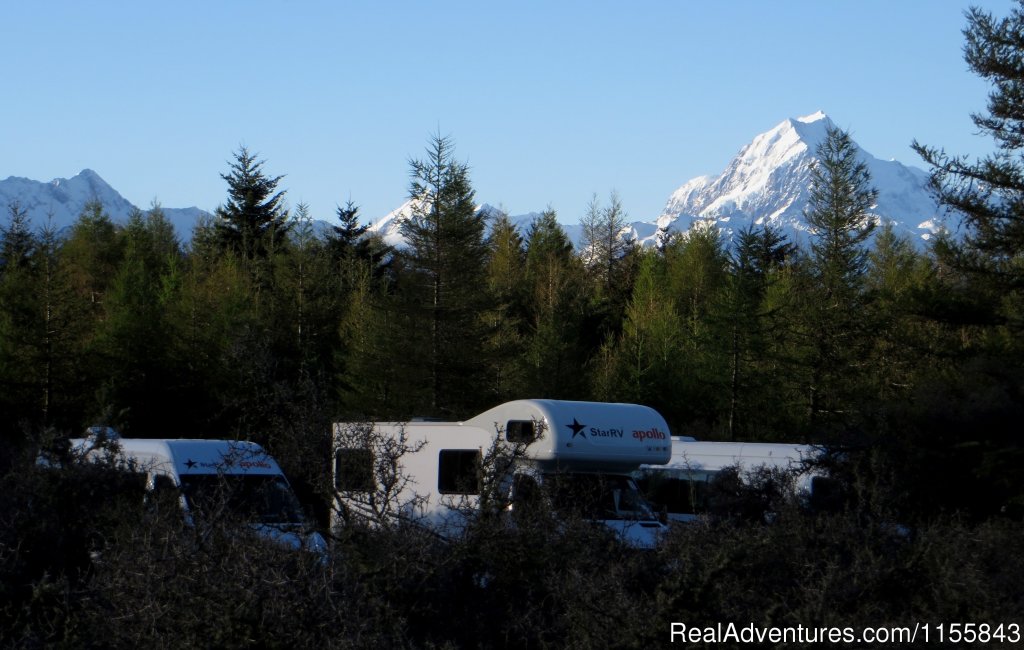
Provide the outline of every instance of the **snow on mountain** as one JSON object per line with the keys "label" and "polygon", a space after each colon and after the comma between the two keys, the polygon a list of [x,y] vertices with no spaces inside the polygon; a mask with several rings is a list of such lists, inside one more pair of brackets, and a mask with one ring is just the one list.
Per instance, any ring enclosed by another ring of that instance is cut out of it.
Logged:
{"label": "snow on mountain", "polygon": [[[748,224],[771,224],[781,229],[794,242],[806,245],[811,234],[803,215],[810,194],[811,170],[819,144],[825,139],[827,130],[834,123],[821,111],[807,116],[786,120],[756,137],[738,153],[720,175],[697,177],[685,183],[671,195],[661,215],[654,221],[628,223],[620,235],[646,246],[654,246],[662,233],[688,230],[696,224],[717,226],[727,238]],[[868,167],[872,185],[879,193],[873,214],[883,221],[891,221],[898,232],[923,245],[939,231],[946,229],[945,214],[926,189],[928,176],[924,171],[893,161],[880,160],[858,146],[859,157]],[[371,225],[371,230],[378,232],[392,245],[404,246],[399,224],[411,214],[413,202],[408,202]],[[578,225],[562,225],[573,244],[580,250],[582,227]],[[513,217],[523,233],[537,213]],[[486,204],[479,209],[494,210]]]}
{"label": "snow on mountain", "polygon": [[[802,216],[810,195],[811,169],[818,145],[825,139],[827,128],[835,126],[824,113],[818,112],[808,116],[784,121],[747,144],[718,176],[703,176],[688,181],[672,194],[656,223],[661,230],[687,230],[696,223],[713,224],[729,235],[748,224],[771,224],[782,229],[795,242],[806,243],[810,228]],[[922,244],[945,228],[944,213],[926,189],[927,175],[924,171],[894,161],[882,161],[857,146],[859,158],[867,165],[872,185],[880,192],[873,213],[883,221],[891,221],[898,232]]]}
{"label": "snow on mountain", "polygon": [[[70,179],[58,178],[48,182],[43,182],[12,176],[0,182],[0,210],[4,211],[0,219],[5,219],[8,206],[15,202],[26,211],[31,224],[37,229],[50,224],[57,232],[66,229],[75,222],[89,201],[99,201],[114,222],[124,223],[135,207],[108,184],[94,170],[86,169]],[[178,236],[186,240],[190,238],[194,226],[200,217],[206,213],[198,208],[162,208],[163,213],[174,226]]]}
{"label": "snow on mountain", "polygon": [[[406,201],[403,205],[370,224],[368,231],[380,235],[387,244],[397,247],[404,247],[406,243],[401,231],[401,225],[411,217],[416,203],[414,198]],[[508,217],[520,232],[524,234],[532,221],[541,215],[540,213],[532,212],[527,214]],[[494,218],[504,211],[489,204],[484,203],[476,207],[478,214],[483,213],[488,223],[488,227]]]}
{"label": "snow on mountain", "polygon": [[[645,245],[655,245],[661,233],[687,230],[696,224],[715,225],[728,237],[748,224],[772,224],[782,229],[795,242],[806,245],[810,230],[803,217],[810,190],[811,169],[816,151],[832,122],[822,111],[805,117],[786,120],[746,144],[720,175],[695,177],[674,191],[657,220],[629,223],[621,235]],[[49,218],[59,231],[73,224],[89,200],[99,200],[113,220],[123,223],[134,207],[93,171],[88,169],[69,179],[55,179],[47,183],[12,177],[0,182],[0,211],[16,200],[28,213],[34,227],[42,227]],[[859,156],[867,165],[873,185],[879,192],[874,214],[922,245],[946,226],[945,215],[926,189],[927,173],[894,161],[881,161],[858,147]],[[368,226],[371,232],[379,233],[389,245],[404,246],[401,223],[411,215],[414,203],[410,200]],[[196,207],[180,209],[162,208],[182,239],[188,240],[197,221],[206,213]],[[510,217],[524,235],[538,212]],[[580,250],[581,225],[562,225],[571,241]],[[477,208],[490,216],[498,209],[484,203]]]}

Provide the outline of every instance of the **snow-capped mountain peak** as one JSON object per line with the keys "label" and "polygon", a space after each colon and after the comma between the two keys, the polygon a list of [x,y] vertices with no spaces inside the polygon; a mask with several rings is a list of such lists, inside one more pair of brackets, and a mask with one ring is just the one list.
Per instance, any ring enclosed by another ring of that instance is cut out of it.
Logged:
{"label": "snow-capped mountain peak", "polygon": [[[788,119],[756,137],[737,154],[720,175],[697,177],[684,184],[672,194],[657,222],[660,230],[687,230],[696,222],[715,223],[728,234],[749,223],[760,224],[769,223],[781,228],[795,241],[803,239],[808,229],[803,217],[810,193],[811,170],[819,147],[834,124],[825,113],[819,111],[808,116]],[[879,160],[858,147],[858,156],[868,167],[873,185],[879,192],[875,213],[880,219],[892,221],[899,232],[924,242],[943,226],[941,211],[926,189],[927,175],[921,170],[905,166],[898,162]]]}

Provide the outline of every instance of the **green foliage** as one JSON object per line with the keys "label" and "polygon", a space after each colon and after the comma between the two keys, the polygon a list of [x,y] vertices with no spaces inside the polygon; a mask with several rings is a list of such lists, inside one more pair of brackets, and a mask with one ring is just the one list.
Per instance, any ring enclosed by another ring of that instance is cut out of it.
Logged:
{"label": "green foliage", "polygon": [[526,236],[525,282],[528,326],[524,365],[525,395],[539,395],[562,399],[580,399],[588,393],[587,378],[582,370],[588,353],[585,341],[591,291],[586,281],[582,262],[574,253],[572,247],[553,210],[549,209],[531,223]]}
{"label": "green foliage", "polygon": [[808,375],[807,398],[808,418],[812,427],[845,428],[856,422],[861,372],[852,371],[863,362],[866,333],[871,327],[863,318],[863,286],[868,254],[865,243],[875,226],[869,214],[878,193],[870,185],[870,176],[865,163],[858,160],[856,147],[846,131],[830,128],[817,151],[817,161],[812,171],[811,193],[805,217],[813,232],[810,261],[811,289],[803,298]]}
{"label": "green foliage", "polygon": [[484,237],[484,216],[477,214],[467,164],[455,161],[452,140],[438,135],[430,140],[425,159],[410,161],[411,175],[409,194],[412,204],[412,214],[402,225],[402,232],[409,244],[404,254],[409,275],[404,290],[409,300],[404,305],[411,309],[412,337],[423,337],[405,367],[405,372],[420,373],[429,388],[429,401],[423,406],[435,413],[463,412],[482,403],[474,388],[481,383],[484,367],[482,362],[485,335],[478,315],[487,307],[487,298],[479,279],[484,276],[487,253]]}
{"label": "green foliage", "polygon": [[265,258],[283,243],[290,228],[287,211],[283,206],[284,192],[276,189],[283,176],[272,177],[265,174],[262,168],[264,163],[242,145],[235,154],[229,173],[220,175],[228,184],[228,201],[217,209],[214,230],[217,243],[222,250],[232,251],[248,262],[254,262]]}
{"label": "green foliage", "polygon": [[481,314],[488,335],[485,346],[488,379],[482,400],[493,403],[499,403],[523,396],[525,384],[524,368],[521,361],[526,348],[525,326],[527,315],[525,272],[526,253],[522,236],[506,214],[500,213],[493,218],[487,243],[489,252],[486,271],[489,308]]}

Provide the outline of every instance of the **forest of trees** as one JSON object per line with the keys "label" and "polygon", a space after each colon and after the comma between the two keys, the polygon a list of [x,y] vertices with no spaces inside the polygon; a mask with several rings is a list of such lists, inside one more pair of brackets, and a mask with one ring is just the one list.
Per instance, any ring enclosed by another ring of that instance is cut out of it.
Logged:
{"label": "forest of trees", "polygon": [[[423,158],[410,161],[411,218],[401,228],[409,246],[395,250],[368,233],[352,201],[326,216],[287,203],[281,175],[243,146],[223,176],[228,191],[223,205],[184,242],[156,205],[117,225],[97,202],[89,204],[68,232],[31,228],[24,207],[10,204],[0,234],[0,474],[5,476],[0,564],[8,606],[0,619],[22,630],[24,642],[103,643],[87,636],[98,610],[79,620],[76,635],[45,626],[38,605],[59,609],[83,583],[67,580],[59,597],[37,591],[47,578],[31,572],[41,560],[22,558],[19,524],[37,486],[24,488],[37,452],[98,423],[113,426],[126,436],[243,438],[262,443],[279,459],[307,505],[325,520],[330,422],[436,416],[461,419],[508,400],[531,397],[637,402],[662,412],[674,433],[710,440],[810,442],[839,451],[832,471],[848,483],[847,503],[829,526],[794,517],[799,526],[710,523],[699,535],[682,531],[657,557],[683,556],[685,568],[663,573],[612,548],[602,557],[618,563],[607,577],[591,558],[564,559],[596,582],[547,584],[530,593],[491,564],[502,540],[486,536],[440,553],[424,540],[421,557],[449,558],[430,570],[381,550],[405,543],[396,531],[363,532],[375,538],[346,540],[345,594],[291,594],[337,608],[348,597],[371,622],[361,638],[353,623],[342,646],[382,643],[444,644],[419,607],[434,597],[433,614],[469,611],[458,572],[470,566],[498,571],[493,594],[476,604],[506,616],[502,634],[527,634],[510,612],[516,598],[577,599],[599,591],[617,603],[648,596],[662,622],[681,612],[764,621],[897,620],[900,614],[999,615],[1023,613],[1020,519],[1024,516],[1024,99],[1024,9],[1005,18],[969,11],[965,54],[971,69],[994,84],[987,111],[974,121],[998,146],[993,156],[974,162],[916,142],[940,201],[964,218],[964,231],[919,246],[869,217],[876,193],[847,133],[833,130],[820,148],[806,220],[813,230],[801,246],[768,225],[748,226],[728,241],[716,230],[697,228],[644,249],[618,236],[626,211],[616,193],[580,206],[585,241],[575,251],[551,209],[520,230],[506,216],[476,212],[470,171],[446,136],[430,137]],[[764,589],[801,589],[801,554],[835,554],[834,574],[814,574],[822,594],[788,592],[795,619],[781,615]],[[553,635],[522,643],[530,647],[559,646],[588,625],[568,611],[544,623]],[[940,567],[968,545],[982,549],[956,596]],[[613,646],[644,635],[663,640],[668,626],[635,622]],[[878,532],[887,521],[917,532],[900,543]],[[317,608],[300,610],[319,626],[340,614]],[[218,609],[223,622],[263,629],[277,619],[240,622]],[[838,582],[872,569],[878,570],[844,593]],[[897,606],[890,579],[914,599]],[[747,595],[733,602],[718,581]],[[1002,572],[1016,578],[996,585],[986,579]],[[743,553],[752,544],[768,555]],[[507,645],[491,636],[483,645]]]}

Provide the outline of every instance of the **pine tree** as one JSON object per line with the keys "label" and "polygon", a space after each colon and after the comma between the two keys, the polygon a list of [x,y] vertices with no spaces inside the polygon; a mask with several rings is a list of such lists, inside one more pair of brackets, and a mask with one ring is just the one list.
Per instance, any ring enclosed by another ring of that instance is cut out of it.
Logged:
{"label": "pine tree", "polygon": [[283,176],[269,177],[263,171],[263,163],[243,145],[235,154],[229,173],[220,175],[228,184],[228,201],[216,209],[215,233],[217,242],[222,249],[234,251],[249,262],[267,258],[284,240],[291,226],[283,202],[285,192],[276,190]]}
{"label": "pine tree", "polygon": [[340,225],[334,225],[326,236],[326,245],[328,253],[340,276],[342,292],[352,291],[367,268],[377,280],[387,275],[392,259],[393,251],[378,234],[369,232],[369,226],[360,222],[359,207],[350,200],[343,206],[338,206],[335,213]]}
{"label": "pine tree", "polygon": [[680,418],[693,427],[714,427],[723,419],[726,409],[724,402],[728,395],[728,326],[722,322],[721,313],[725,306],[728,283],[728,258],[722,236],[716,228],[691,228],[684,237],[673,239],[665,249],[667,291],[673,298],[682,328],[681,344],[685,352],[681,358],[684,365],[680,375]]}
{"label": "pine tree", "polygon": [[553,210],[548,209],[530,224],[526,237],[526,277],[528,316],[526,351],[524,358],[526,391],[530,395],[566,399],[581,399],[586,396],[587,384],[583,370],[588,350],[583,346],[585,319],[591,294],[580,258],[574,254],[573,247]]}
{"label": "pine tree", "polygon": [[766,388],[778,384],[781,380],[777,371],[782,362],[771,351],[770,339],[778,339],[778,329],[773,326],[777,310],[770,309],[766,303],[769,288],[777,281],[779,272],[795,254],[795,248],[779,230],[769,225],[755,226],[751,224],[737,233],[729,258],[729,278],[722,313],[725,319],[716,326],[728,332],[729,366],[729,409],[725,428],[729,439],[736,439],[739,433],[745,439],[758,435],[757,425],[767,425],[764,408],[773,400],[764,400]]}
{"label": "pine tree", "polygon": [[602,341],[607,334],[616,335],[621,326],[626,305],[630,298],[637,265],[637,244],[626,232],[627,214],[616,192],[612,192],[607,206],[602,206],[594,194],[581,221],[582,235],[580,255],[589,272],[595,287],[595,321],[589,329],[598,337],[595,343]]}
{"label": "pine tree", "polygon": [[525,344],[524,330],[525,310],[525,253],[522,237],[505,212],[499,212],[491,218],[490,232],[487,241],[489,255],[486,269],[490,308],[484,312],[485,325],[488,335],[486,348],[487,353],[490,400],[497,403],[523,396],[523,375],[522,360]]}
{"label": "pine tree", "polygon": [[683,340],[684,329],[665,281],[664,257],[649,251],[640,254],[640,268],[631,299],[627,307],[622,334],[617,339],[606,341],[600,355],[603,362],[599,372],[598,398],[610,401],[627,401],[647,404],[655,408],[671,422],[679,422],[681,396],[680,387],[684,380]]}
{"label": "pine tree", "polygon": [[90,201],[85,206],[79,217],[72,226],[70,234],[61,247],[61,255],[75,284],[94,316],[102,316],[102,303],[119,266],[123,253],[123,243],[117,228],[99,201]]}
{"label": "pine tree", "polygon": [[[467,165],[454,160],[453,142],[448,138],[438,135],[431,138],[424,159],[410,161],[411,177],[409,195],[413,203],[412,215],[402,225],[402,233],[408,241],[407,263],[412,274],[412,286],[407,286],[410,298],[408,305],[418,312],[422,322],[424,356],[420,361],[430,393],[429,408],[438,413],[457,412],[471,404],[475,407],[479,405],[484,339],[479,315],[484,309],[485,291],[479,280],[484,274],[486,251],[484,237],[485,217],[477,213]],[[412,372],[422,372],[413,365]]]}
{"label": "pine tree", "polygon": [[837,423],[848,422],[853,416],[852,407],[861,373],[865,327],[863,319],[863,282],[867,267],[867,240],[875,226],[870,213],[878,193],[870,184],[870,175],[865,164],[858,159],[856,146],[846,132],[830,127],[817,151],[817,160],[812,170],[812,186],[805,218],[812,229],[811,264],[814,276],[814,292],[807,303],[808,319],[806,334],[810,343],[808,412],[812,426],[824,419]]}
{"label": "pine tree", "polygon": [[168,384],[166,355],[167,331],[161,301],[161,278],[168,264],[173,264],[176,256],[171,247],[175,241],[166,242],[168,224],[159,211],[146,215],[136,210],[121,233],[123,256],[103,301],[103,317],[97,324],[91,349],[96,354],[96,362],[103,371],[97,379],[99,403],[94,406],[93,416],[115,419],[104,422],[133,435],[150,436],[175,431],[172,414],[179,408],[167,400],[164,391]]}
{"label": "pine tree", "polygon": [[994,139],[997,151],[974,162],[965,156],[950,156],[940,149],[913,142],[913,148],[931,168],[931,187],[940,202],[964,219],[968,234],[963,245],[944,246],[948,263],[973,276],[972,294],[985,293],[1003,306],[992,312],[993,321],[1008,326],[1011,345],[1024,340],[1024,181],[1024,2],[1019,2],[1006,18],[997,18],[979,8],[971,8],[967,13],[965,60],[972,71],[993,85],[986,111],[971,116],[980,133]]}
{"label": "pine tree", "polygon": [[28,266],[36,246],[35,238],[30,228],[27,210],[21,207],[20,202],[14,201],[8,205],[8,225],[0,227],[0,274],[9,270]]}
{"label": "pine tree", "polygon": [[17,202],[9,204],[9,225],[0,227],[0,409],[5,415],[0,425],[0,439],[6,443],[19,442],[22,438],[22,426],[39,421],[38,396],[32,343],[39,333],[39,314],[37,297],[38,273],[38,260],[35,256],[40,244],[29,228],[27,213]]}

